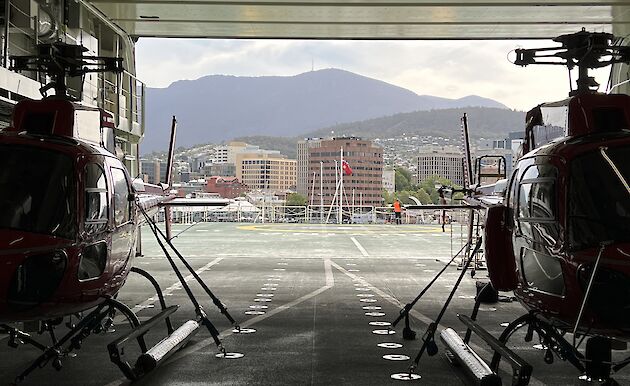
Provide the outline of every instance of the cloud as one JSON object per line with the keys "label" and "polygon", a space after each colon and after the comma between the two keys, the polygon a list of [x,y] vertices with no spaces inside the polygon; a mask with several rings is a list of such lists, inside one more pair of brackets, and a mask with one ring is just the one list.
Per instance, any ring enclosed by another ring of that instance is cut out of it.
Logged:
{"label": "cloud", "polygon": [[[150,87],[166,87],[172,82],[183,79],[196,79],[207,75],[220,74],[242,76],[290,76],[316,69],[335,67],[397,85],[418,93],[449,98],[458,98],[473,94],[495,99],[515,109],[526,110],[542,102],[562,99],[568,95],[568,81],[567,70],[559,66],[540,66],[518,67],[508,62],[507,54],[519,45],[525,48],[555,46],[552,41],[397,41],[237,40],[153,39],[143,38],[136,44],[138,77]],[[596,79],[603,85],[607,79],[607,70],[599,70]]]}

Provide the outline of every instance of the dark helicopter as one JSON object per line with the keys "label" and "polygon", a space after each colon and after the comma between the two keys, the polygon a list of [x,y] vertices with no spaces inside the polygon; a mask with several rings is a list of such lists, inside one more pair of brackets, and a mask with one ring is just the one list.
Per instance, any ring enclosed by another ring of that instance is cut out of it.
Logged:
{"label": "dark helicopter", "polygon": [[[582,374],[581,379],[617,384],[610,376],[630,363],[630,358],[612,361],[612,349],[626,349],[630,333],[630,96],[621,94],[603,94],[596,91],[598,85],[588,74],[589,69],[630,62],[630,47],[613,44],[614,36],[605,33],[583,31],[554,38],[562,47],[516,50],[516,65],[553,64],[578,69],[577,87],[566,100],[541,104],[527,113],[522,150],[510,177],[502,182],[506,189],[499,195],[490,195],[478,185],[466,190],[465,201],[472,214],[471,219],[480,216],[483,231],[475,244],[470,238],[468,248],[476,244],[455,286],[436,321],[427,328],[421,349],[409,372],[391,375],[400,379],[416,379],[414,372],[423,353],[435,355],[438,350],[433,338],[439,322],[464,274],[477,253],[484,252],[490,283],[480,290],[471,316],[457,315],[468,329],[464,340],[451,328],[444,329],[441,333],[449,358],[465,367],[478,385],[497,385],[502,383],[497,373],[502,359],[513,368],[512,385],[528,385],[533,367],[505,345],[517,330],[526,329],[525,340],[530,341],[536,333],[544,350],[544,362],[553,364],[554,358],[568,361]],[[509,324],[498,338],[493,336],[475,320],[482,299],[498,291],[513,291],[514,297],[526,308],[526,313]],[[489,365],[467,345],[473,332],[495,351]],[[394,325],[402,319],[428,288],[411,303],[406,305]],[[409,329],[407,318],[406,338],[413,339],[416,334]]]}
{"label": "dark helicopter", "polygon": [[[89,335],[107,330],[117,312],[123,314],[132,327],[131,331],[108,345],[110,358],[129,379],[136,380],[154,368],[189,340],[201,326],[206,327],[223,353],[218,331],[208,319],[167,249],[168,245],[232,324],[238,327],[225,308],[151,219],[158,206],[173,198],[164,186],[135,183],[116,153],[112,115],[101,109],[83,106],[70,98],[66,90],[66,76],[80,76],[89,72],[122,72],[122,60],[118,58],[83,56],[84,47],[59,42],[39,45],[37,56],[13,57],[12,69],[18,71],[37,71],[49,76],[52,82],[42,88],[42,94],[52,89],[55,93],[40,100],[23,100],[15,106],[11,127],[0,132],[0,259],[0,331],[9,335],[9,346],[16,347],[25,343],[38,348],[43,353],[15,379],[20,382],[31,372],[49,362],[57,369],[61,368],[63,358],[79,348]],[[140,221],[146,221],[156,236],[171,266],[195,307],[197,318],[186,322],[176,330],[168,319],[178,306],[167,307],[158,284],[148,272],[133,266]],[[148,279],[157,293],[162,311],[142,324],[130,308],[115,298],[132,271]],[[166,324],[169,336],[150,349],[143,338],[146,332],[162,321]],[[52,345],[39,343],[31,334],[16,327],[16,323],[36,323],[35,331],[50,334]],[[122,346],[136,339],[142,353],[134,364],[127,363]],[[75,317],[76,322],[66,323],[70,330],[60,338],[54,333],[69,317]]]}

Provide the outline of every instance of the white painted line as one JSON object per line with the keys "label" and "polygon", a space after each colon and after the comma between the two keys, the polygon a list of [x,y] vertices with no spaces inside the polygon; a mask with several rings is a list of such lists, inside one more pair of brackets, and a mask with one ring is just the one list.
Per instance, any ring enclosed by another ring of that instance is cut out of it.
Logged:
{"label": "white painted line", "polygon": [[[132,312],[136,313],[154,304],[158,299],[157,294],[153,295],[141,303],[132,308]],[[165,297],[171,295],[174,291],[182,289],[181,282],[177,281],[162,291]],[[224,258],[216,258],[209,263],[195,271],[198,275],[204,272],[214,266]],[[119,315],[114,318],[114,323],[119,323],[125,320],[124,315]],[[194,275],[190,274],[186,276],[185,275],[184,280],[188,282],[194,279]]]}
{"label": "white painted line", "polygon": [[350,238],[355,245],[357,247],[364,257],[368,257],[369,255],[365,249],[354,237],[350,237]]}
{"label": "white painted line", "polygon": [[[243,328],[249,327],[289,309],[306,301],[326,291],[334,286],[334,278],[331,265],[335,264],[327,257],[324,262],[326,285],[312,292],[290,302],[271,310],[267,310],[266,314],[257,316],[240,323],[240,327]],[[174,362],[206,347],[214,344],[213,338],[207,338],[193,345],[185,347],[168,359],[166,363]],[[233,328],[231,327],[220,333],[220,338],[223,339],[233,334]]]}
{"label": "white painted line", "polygon": [[[372,285],[364,279],[350,272],[333,262],[332,265],[338,270],[354,280],[357,281],[367,287],[369,287],[381,297],[397,307],[403,308],[404,306],[400,301],[376,287]],[[413,309],[409,313],[417,319],[428,325],[434,321],[425,315]],[[469,345],[474,348],[475,352],[482,355],[487,358],[492,357],[493,353],[488,351],[484,348],[476,344],[472,343]],[[530,385],[541,386],[545,384],[533,376],[530,379]],[[440,323],[439,328],[443,329],[447,327],[441,324]]]}

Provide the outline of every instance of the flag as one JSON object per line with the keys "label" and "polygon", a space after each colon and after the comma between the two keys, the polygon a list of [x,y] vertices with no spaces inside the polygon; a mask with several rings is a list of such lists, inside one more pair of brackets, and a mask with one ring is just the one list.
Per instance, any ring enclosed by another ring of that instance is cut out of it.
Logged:
{"label": "flag", "polygon": [[342,168],[345,174],[348,175],[352,175],[352,170],[348,163],[344,160],[342,162]]}

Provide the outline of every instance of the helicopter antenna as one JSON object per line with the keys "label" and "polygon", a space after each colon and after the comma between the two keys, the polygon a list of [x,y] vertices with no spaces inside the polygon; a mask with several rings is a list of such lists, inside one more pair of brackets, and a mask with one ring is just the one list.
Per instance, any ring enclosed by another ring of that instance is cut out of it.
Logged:
{"label": "helicopter antenna", "polygon": [[570,96],[596,91],[599,85],[594,79],[588,75],[588,70],[603,67],[617,63],[630,63],[630,47],[616,45],[612,34],[600,32],[589,32],[582,28],[580,32],[558,36],[553,41],[560,43],[561,47],[556,47],[525,49],[515,49],[516,57],[513,63],[520,66],[526,66],[532,64],[563,65],[567,67],[569,71],[576,67],[578,68],[577,89],[570,91]]}
{"label": "helicopter antenna", "polygon": [[72,77],[85,75],[87,73],[108,72],[119,73],[123,72],[122,58],[94,56],[83,55],[88,49],[80,45],[67,44],[62,42],[56,42],[36,45],[37,55],[29,56],[10,56],[11,63],[10,70],[17,71],[32,71],[44,74],[50,77],[51,82],[39,89],[43,96],[47,97],[46,92],[53,88],[55,92],[55,97],[59,98],[72,99],[67,91],[66,76]]}

